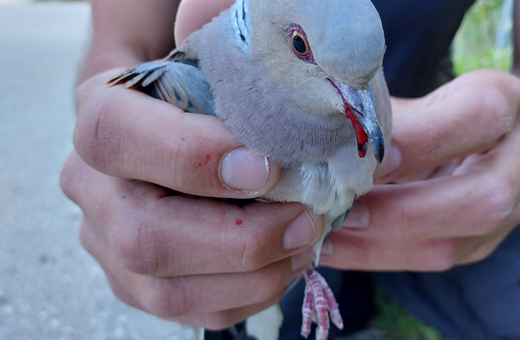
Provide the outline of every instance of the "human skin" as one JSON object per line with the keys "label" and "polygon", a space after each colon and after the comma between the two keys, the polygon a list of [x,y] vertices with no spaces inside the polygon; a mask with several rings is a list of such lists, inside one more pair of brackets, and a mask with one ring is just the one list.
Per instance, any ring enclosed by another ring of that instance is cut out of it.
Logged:
{"label": "human skin", "polygon": [[[240,208],[231,204],[171,195],[173,190],[201,196],[243,198],[257,197],[274,188],[282,170],[270,161],[267,172],[262,158],[248,153],[215,117],[182,113],[176,107],[122,87],[107,88],[106,82],[124,68],[164,56],[174,45],[171,33],[177,2],[162,0],[148,0],[145,7],[138,0],[92,0],[94,19],[94,36],[76,91],[78,119],[74,137],[75,148],[64,167],[61,179],[62,189],[84,212],[80,235],[83,245],[103,267],[114,293],[128,304],[166,319],[213,329],[226,327],[273,304],[282,297],[287,284],[313,261],[312,247],[323,231],[323,220],[299,204],[256,203]],[[520,81],[511,75],[496,71],[478,71],[458,79],[426,97],[415,100],[393,99],[394,121],[393,145],[386,166],[377,174],[376,183],[403,182],[395,185],[379,185],[362,198],[343,228],[330,236],[321,259],[322,264],[344,269],[381,270],[391,269],[429,271],[444,270],[456,265],[480,260],[490,254],[520,220],[518,201],[520,182],[516,175],[520,160],[520,133],[517,118],[520,107]],[[186,0],[180,5],[174,41],[182,41],[233,1]],[[249,169],[250,177],[237,175],[236,169]]]}

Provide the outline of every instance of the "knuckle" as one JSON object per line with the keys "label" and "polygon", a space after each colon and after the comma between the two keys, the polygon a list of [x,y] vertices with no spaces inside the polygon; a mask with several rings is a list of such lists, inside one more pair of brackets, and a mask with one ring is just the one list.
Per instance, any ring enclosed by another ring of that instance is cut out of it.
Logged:
{"label": "knuckle", "polygon": [[242,239],[236,244],[239,244],[238,251],[239,254],[237,258],[240,262],[236,264],[241,272],[248,272],[255,271],[261,268],[266,265],[265,260],[265,254],[267,249],[265,243],[260,235],[255,232],[251,232],[241,236]]}
{"label": "knuckle", "polygon": [[169,279],[166,284],[162,282],[151,287],[148,295],[146,295],[145,299],[142,303],[146,310],[150,313],[161,318],[174,318],[188,315],[191,311],[191,306],[187,294],[185,285],[181,283],[179,279]]}
{"label": "knuckle", "polygon": [[69,161],[67,161],[60,175],[59,183],[61,188],[64,193],[69,199],[73,199],[75,192],[74,188],[75,188],[74,184],[78,182],[77,176],[78,178],[78,173],[71,165]]}
{"label": "knuckle", "polygon": [[514,116],[513,111],[505,92],[501,87],[493,86],[491,84],[482,90],[486,92],[482,94],[482,112],[490,113],[486,121],[488,130],[491,135],[492,140],[496,143],[501,142],[506,136],[510,134],[514,126]]}
{"label": "knuckle", "polygon": [[494,231],[500,226],[503,221],[513,213],[515,205],[514,200],[514,194],[511,185],[505,180],[497,178],[492,179],[486,178],[485,186],[475,198],[474,206],[479,208],[478,209],[479,222],[475,224],[475,233],[478,235],[483,235],[488,234]]}
{"label": "knuckle", "polygon": [[81,244],[84,249],[91,254],[93,254],[95,249],[95,247],[97,240],[95,240],[92,236],[92,229],[91,231],[90,226],[87,222],[85,218],[84,218],[81,224],[80,229],[79,235],[80,241]]}
{"label": "knuckle", "polygon": [[75,129],[73,139],[74,145],[79,155],[91,166],[99,170],[107,170],[108,166],[113,163],[109,161],[117,159],[120,152],[121,144],[117,113],[118,113],[117,103],[109,93],[96,96],[83,105],[78,113],[78,120]]}
{"label": "knuckle", "polygon": [[[183,187],[184,183],[193,177],[195,172],[192,166],[196,162],[193,158],[201,152],[198,150],[186,150],[191,148],[185,144],[188,143],[180,143],[176,140],[177,136],[172,135],[164,136],[158,135],[157,138],[156,152],[154,156],[154,163],[161,165],[161,168],[165,169],[164,174],[164,181],[171,184],[174,187]],[[171,164],[176,164],[172,169]]]}
{"label": "knuckle", "polygon": [[501,220],[507,217],[512,213],[514,206],[514,195],[512,187],[508,181],[501,179],[495,179],[489,183],[488,191],[488,198],[486,203],[490,209],[491,217],[496,219]]}
{"label": "knuckle", "polygon": [[82,107],[84,103],[87,99],[89,95],[91,89],[90,82],[86,81],[87,82],[83,82],[80,86],[78,86],[74,92],[74,97],[76,108],[78,112]]}
{"label": "knuckle", "polygon": [[158,181],[163,184],[169,187],[192,192],[200,192],[202,187],[204,191],[213,184],[209,180],[204,172],[210,168],[209,160],[205,158],[207,153],[202,151],[203,149],[197,147],[197,143],[187,143],[179,142],[179,136],[171,134],[165,135],[158,132],[152,147],[155,151],[151,157],[150,163],[156,165],[155,175],[158,176]]}
{"label": "knuckle", "polygon": [[162,245],[160,231],[152,226],[146,221],[134,215],[132,219],[123,219],[119,218],[113,225],[110,232],[109,241],[120,265],[127,270],[138,274],[152,276],[160,276],[166,269],[164,266],[164,258],[162,252]]}
{"label": "knuckle", "polygon": [[88,169],[77,155],[76,153],[72,152],[69,156],[60,174],[59,183],[62,190],[67,197],[77,204],[81,206],[82,200],[81,200],[85,195],[85,190],[82,189],[87,185],[87,180],[90,176],[87,176]]}
{"label": "knuckle", "polygon": [[110,288],[115,296],[121,301],[129,305],[132,305],[132,301],[129,297],[127,292],[122,288],[120,284],[115,284],[111,282],[110,284]]}

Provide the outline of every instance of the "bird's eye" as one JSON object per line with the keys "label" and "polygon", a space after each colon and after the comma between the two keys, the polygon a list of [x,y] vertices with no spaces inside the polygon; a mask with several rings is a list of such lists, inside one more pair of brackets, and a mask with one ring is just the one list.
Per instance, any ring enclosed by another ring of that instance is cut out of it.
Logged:
{"label": "bird's eye", "polygon": [[297,57],[303,61],[312,64],[316,64],[310,47],[305,32],[302,27],[296,24],[292,24],[288,29],[289,39],[293,52]]}
{"label": "bird's eye", "polygon": [[309,52],[309,48],[308,47],[307,42],[302,34],[297,31],[294,31],[292,35],[292,42],[293,50],[298,54],[302,56],[306,56]]}

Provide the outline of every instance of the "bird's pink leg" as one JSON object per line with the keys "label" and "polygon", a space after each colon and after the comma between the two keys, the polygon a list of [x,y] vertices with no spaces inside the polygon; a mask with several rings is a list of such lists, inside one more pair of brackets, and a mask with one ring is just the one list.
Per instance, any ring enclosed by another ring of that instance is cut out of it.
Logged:
{"label": "bird's pink leg", "polygon": [[318,273],[321,282],[323,287],[325,298],[328,304],[328,308],[331,320],[338,329],[342,330],[344,326],[342,318],[339,310],[339,306],[332,291],[329,286],[325,279]]}
{"label": "bird's pink leg", "polygon": [[307,279],[305,276],[306,283],[304,297],[304,302],[302,308],[303,322],[302,320],[301,334],[306,340],[311,331],[311,327],[314,307],[313,304],[314,300],[312,291],[311,287],[308,283]]}
{"label": "bird's pink leg", "polygon": [[303,320],[301,333],[306,339],[310,332],[310,320],[313,314],[315,314],[315,318],[318,324],[316,335],[316,340],[327,340],[330,326],[329,323],[329,316],[328,311],[334,324],[341,329],[343,328],[343,322],[340,314],[338,305],[330,288],[324,278],[311,266],[303,274],[306,283],[304,303],[302,308]]}

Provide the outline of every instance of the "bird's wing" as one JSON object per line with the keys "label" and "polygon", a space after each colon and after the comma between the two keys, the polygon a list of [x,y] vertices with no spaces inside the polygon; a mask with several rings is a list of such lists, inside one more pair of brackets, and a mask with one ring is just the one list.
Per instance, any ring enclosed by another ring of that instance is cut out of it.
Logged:
{"label": "bird's wing", "polygon": [[187,112],[198,113],[202,113],[215,116],[214,101],[209,85],[197,65],[197,60],[189,59],[181,50],[174,50],[168,57],[164,59],[143,64],[128,70],[110,81],[108,85],[116,85],[124,82],[127,88],[137,86],[144,92],[156,98],[170,103]]}

